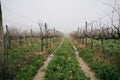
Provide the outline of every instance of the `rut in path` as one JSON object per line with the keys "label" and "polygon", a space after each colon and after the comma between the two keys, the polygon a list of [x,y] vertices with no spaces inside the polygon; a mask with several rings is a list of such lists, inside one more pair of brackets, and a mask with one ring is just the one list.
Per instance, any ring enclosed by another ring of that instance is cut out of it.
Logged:
{"label": "rut in path", "polygon": [[95,73],[92,71],[91,71],[89,66],[84,62],[82,58],[79,57],[77,49],[73,43],[71,41],[71,45],[72,44],[75,51],[76,56],[78,60],[79,64],[81,68],[85,73],[86,76],[90,77],[90,80],[99,80],[95,77]]}
{"label": "rut in path", "polygon": [[43,79],[45,75],[45,70],[46,70],[48,65],[52,59],[54,55],[54,54],[59,47],[61,47],[62,43],[63,45],[64,39],[59,46],[57,48],[47,59],[44,63],[43,66],[39,69],[37,73],[33,79],[34,80],[43,80]]}

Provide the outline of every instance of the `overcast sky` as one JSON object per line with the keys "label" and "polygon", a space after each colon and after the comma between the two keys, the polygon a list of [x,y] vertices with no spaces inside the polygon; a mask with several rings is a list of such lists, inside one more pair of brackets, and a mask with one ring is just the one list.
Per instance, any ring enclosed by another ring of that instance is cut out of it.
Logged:
{"label": "overcast sky", "polygon": [[[50,28],[54,28],[55,27],[56,29],[65,33],[68,33],[77,29],[78,26],[83,26],[85,22],[86,21],[90,22],[91,21],[99,18],[100,17],[105,16],[105,13],[110,13],[112,10],[113,9],[105,4],[106,3],[112,5],[113,5],[115,0],[1,0],[2,5],[3,19],[3,24],[6,25],[6,24],[9,26],[19,26],[19,27],[27,29],[33,27],[31,28],[38,29],[38,23],[41,22],[47,22],[47,23]],[[117,0],[117,4],[120,3],[120,0]]]}

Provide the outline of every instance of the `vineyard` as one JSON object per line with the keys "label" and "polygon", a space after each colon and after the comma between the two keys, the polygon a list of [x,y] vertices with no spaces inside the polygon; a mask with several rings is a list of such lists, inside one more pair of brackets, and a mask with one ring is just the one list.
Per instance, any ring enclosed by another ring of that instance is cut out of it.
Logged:
{"label": "vineyard", "polygon": [[67,35],[63,33],[65,32],[59,30],[57,26],[52,28],[49,22],[41,22],[37,23],[37,28],[34,26],[31,27],[26,25],[24,27],[15,25],[15,24],[11,25],[5,24],[3,27],[3,20],[2,16],[4,12],[2,14],[2,7],[0,2],[0,80],[120,80],[120,11],[119,4],[116,8],[117,0],[115,0],[114,4],[113,6],[109,5],[108,6],[112,8],[112,12],[109,13],[111,14],[107,14],[101,18],[91,21],[85,21],[85,23],[74,30],[70,32]]}
{"label": "vineyard", "polygon": [[[112,16],[109,16],[110,22],[110,24],[106,24],[104,23],[104,19],[105,17],[99,19],[91,22],[90,23],[86,22],[85,21],[85,26],[79,27],[78,27],[77,31],[75,31],[70,34],[72,38],[74,43],[78,49],[79,53],[79,56],[83,58],[85,61],[96,74],[96,77],[103,80],[119,80],[120,78],[120,60],[119,62],[120,56],[120,13],[118,8],[117,10],[114,6],[113,9]],[[116,21],[116,15],[118,19]]]}

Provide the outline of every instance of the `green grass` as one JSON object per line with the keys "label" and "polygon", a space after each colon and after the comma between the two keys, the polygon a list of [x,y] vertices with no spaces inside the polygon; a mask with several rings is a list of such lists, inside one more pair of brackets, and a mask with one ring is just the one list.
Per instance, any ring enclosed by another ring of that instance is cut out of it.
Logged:
{"label": "green grass", "polygon": [[20,48],[12,50],[8,50],[6,53],[6,54],[8,57],[9,62],[8,60],[9,64],[12,64],[18,62],[22,59],[26,57],[28,55],[32,54],[40,49],[39,44],[34,44],[32,45],[24,48]]}
{"label": "green grass", "polygon": [[116,66],[115,65],[106,63],[102,60],[98,61],[94,60],[96,54],[93,50],[85,48],[81,48],[80,50],[79,48],[79,56],[83,58],[90,66],[92,69],[93,70],[96,72],[96,76],[101,79],[104,80],[120,80],[120,72]]}
{"label": "green grass", "polygon": [[20,69],[20,70],[15,77],[14,80],[32,80],[33,76],[37,73],[37,71],[41,65],[42,65],[44,60],[42,56],[38,56],[38,55],[34,57],[28,65],[26,65]]}
{"label": "green grass", "polygon": [[[10,44],[10,49],[14,49],[22,47],[27,47],[27,44],[28,46],[31,42],[30,37],[29,40],[28,38],[26,42],[26,39],[21,39],[21,46],[20,43],[19,39],[17,39],[11,40],[11,44],[10,42],[11,46]],[[38,39],[34,39],[33,37],[33,40],[32,38],[33,42],[35,42],[40,41]]]}
{"label": "green grass", "polygon": [[54,48],[49,48],[48,50],[48,54],[50,54],[56,49]]}
{"label": "green grass", "polygon": [[[9,49],[6,53],[6,54],[8,57],[7,56],[8,69],[9,73],[8,76],[8,80],[14,80],[12,79],[17,80],[32,80],[32,78],[36,73],[38,69],[43,63],[45,57],[43,56],[41,56],[34,54],[35,52],[40,51],[40,43],[33,43],[29,46],[23,47],[12,49],[13,50]],[[58,41],[53,45],[56,45],[55,47],[58,45],[60,41]],[[47,49],[52,49],[51,52],[53,51],[53,48],[49,48]],[[45,42],[44,40],[44,45],[42,46],[45,46]],[[57,42],[57,45],[56,44]]]}
{"label": "green grass", "polygon": [[91,66],[92,69],[96,72],[96,76],[101,79],[104,80],[120,80],[120,72],[116,67],[116,66],[111,64],[107,64],[103,61],[98,61],[100,62],[93,63]]}
{"label": "green grass", "polygon": [[[104,40],[104,53],[108,55],[115,55],[120,56],[120,40],[116,40],[116,41],[112,39],[110,40]],[[99,40],[93,40],[93,47],[97,49],[99,52],[101,49],[101,41]],[[89,38],[88,40],[88,44],[90,45],[91,44],[91,40]]]}
{"label": "green grass", "polygon": [[6,61],[8,62],[6,62],[8,65],[8,70],[9,74],[8,72],[8,78],[9,78],[13,79],[20,70],[20,69],[29,64],[31,64],[29,63],[33,60],[31,59],[35,57],[34,53],[38,51],[40,51],[40,43],[34,43],[29,46],[19,48],[11,49],[13,50],[9,49],[6,53],[7,58]]}
{"label": "green grass", "polygon": [[[59,42],[61,42],[61,39],[58,39],[57,42],[55,42],[53,46],[49,48],[48,48],[47,52],[48,50],[48,54],[54,53],[52,52],[57,48],[55,47],[59,45]],[[54,43],[52,41],[51,39],[51,43]]]}
{"label": "green grass", "polygon": [[52,60],[50,64],[49,64],[47,69],[46,72],[45,80],[89,80],[89,78],[87,78],[82,70],[80,70],[79,64],[75,56],[73,47],[72,46],[69,40],[67,39],[66,38],[62,46],[56,51],[55,55]]}
{"label": "green grass", "polygon": [[89,63],[91,63],[93,60],[94,55],[95,57],[95,52],[90,49],[84,48],[82,48],[78,50],[79,52],[79,56],[83,58],[83,59]]}
{"label": "green grass", "polygon": [[31,64],[29,63],[33,60],[31,59],[35,57],[35,56],[36,55],[32,54],[40,49],[39,44],[33,44],[33,45],[23,48],[17,48],[13,50],[8,50],[7,54],[6,55],[8,56],[7,61],[9,74],[8,78],[12,78],[11,79],[15,77],[15,76],[20,70],[20,69],[29,64]]}

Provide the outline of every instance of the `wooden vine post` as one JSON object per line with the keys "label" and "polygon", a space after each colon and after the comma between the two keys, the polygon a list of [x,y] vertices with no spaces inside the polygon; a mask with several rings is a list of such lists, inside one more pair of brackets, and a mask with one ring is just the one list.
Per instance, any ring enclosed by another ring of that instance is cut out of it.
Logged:
{"label": "wooden vine post", "polygon": [[5,61],[4,48],[4,34],[2,24],[2,15],[1,6],[1,2],[0,4],[0,78],[1,80],[5,80],[5,66],[4,68],[5,64],[4,66],[5,62],[4,59]]}
{"label": "wooden vine post", "polygon": [[52,33],[52,29],[49,30],[50,34],[49,33],[50,41],[50,47],[52,43],[51,44]]}
{"label": "wooden vine post", "polygon": [[85,40],[85,44],[87,48],[87,22],[85,22],[86,29],[85,34],[86,39]]}
{"label": "wooden vine post", "polygon": [[[6,24],[6,33],[4,41],[4,48],[5,52],[4,50],[5,54],[8,50],[9,49],[11,48],[11,40],[9,34],[10,36],[8,26]],[[7,57],[7,54],[6,55]]]}
{"label": "wooden vine post", "polygon": [[93,22],[91,25],[91,50],[93,47],[93,32],[92,34],[93,28]]}
{"label": "wooden vine post", "polygon": [[20,31],[19,34],[19,44],[21,48],[22,40],[21,42],[22,37]]}
{"label": "wooden vine post", "polygon": [[80,36],[80,43],[82,43],[82,39],[81,34],[82,30],[81,32],[81,27],[79,31],[80,31],[79,38]]}
{"label": "wooden vine post", "polygon": [[31,28],[31,38],[30,36],[31,40],[31,45],[33,42],[33,30]]}
{"label": "wooden vine post", "polygon": [[8,74],[8,56],[7,52],[9,48],[10,50],[11,46],[11,39],[8,27],[6,24],[6,34],[4,40],[4,58],[5,56],[4,63],[5,61],[4,66],[5,71],[4,69],[5,73],[5,80],[7,80]]}
{"label": "wooden vine post", "polygon": [[78,29],[77,36],[79,42],[79,26]]}
{"label": "wooden vine post", "polygon": [[56,33],[55,27],[53,30],[53,43],[54,43],[55,31]]}
{"label": "wooden vine post", "polygon": [[11,40],[9,34],[9,30],[7,24],[6,27],[6,33],[5,38],[6,50],[11,48]]}
{"label": "wooden vine post", "polygon": [[102,35],[101,40],[101,53],[104,53],[104,45],[103,34],[103,26],[102,28],[102,33],[101,37]]}
{"label": "wooden vine post", "polygon": [[48,48],[48,35],[47,24],[45,22],[45,36],[46,44],[46,48]]}
{"label": "wooden vine post", "polygon": [[43,35],[42,28],[42,24],[39,24],[40,30],[40,43],[41,51],[43,51]]}
{"label": "wooden vine post", "polygon": [[[83,35],[82,42],[82,46],[84,43],[84,37]],[[84,29],[82,33],[84,36]]]}

